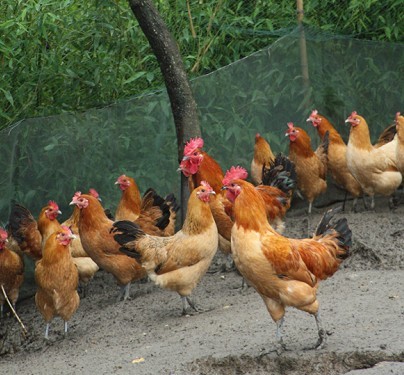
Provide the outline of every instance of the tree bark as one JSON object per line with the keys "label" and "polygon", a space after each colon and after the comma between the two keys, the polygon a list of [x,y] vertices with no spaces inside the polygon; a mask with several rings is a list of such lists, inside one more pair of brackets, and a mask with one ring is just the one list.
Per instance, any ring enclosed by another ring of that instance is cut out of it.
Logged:
{"label": "tree bark", "polygon": [[[129,4],[156,57],[163,75],[172,110],[176,130],[178,150],[178,162],[182,159],[184,144],[189,138],[201,135],[196,104],[177,44],[162,18],[153,4],[152,0],[129,0]],[[184,220],[189,193],[187,180],[181,172],[181,223]]]}

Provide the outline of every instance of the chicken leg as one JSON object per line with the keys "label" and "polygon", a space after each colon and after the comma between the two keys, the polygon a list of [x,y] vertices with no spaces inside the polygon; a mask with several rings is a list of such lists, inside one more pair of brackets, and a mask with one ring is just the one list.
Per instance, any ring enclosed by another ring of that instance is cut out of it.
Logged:
{"label": "chicken leg", "polygon": [[121,300],[125,301],[128,299],[130,299],[130,293],[129,295],[130,287],[130,283],[121,286],[119,296],[118,294],[117,302],[121,301]]}

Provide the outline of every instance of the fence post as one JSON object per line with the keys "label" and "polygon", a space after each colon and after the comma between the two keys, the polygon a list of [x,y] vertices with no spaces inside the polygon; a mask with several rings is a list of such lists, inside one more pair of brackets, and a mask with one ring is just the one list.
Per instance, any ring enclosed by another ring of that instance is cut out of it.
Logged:
{"label": "fence post", "polygon": [[300,55],[301,71],[303,79],[304,91],[305,91],[304,100],[305,105],[308,107],[310,103],[308,103],[309,97],[309,89],[310,85],[309,80],[309,74],[307,54],[306,41],[303,22],[304,14],[304,9],[303,0],[297,0],[297,19],[300,37],[299,40]]}

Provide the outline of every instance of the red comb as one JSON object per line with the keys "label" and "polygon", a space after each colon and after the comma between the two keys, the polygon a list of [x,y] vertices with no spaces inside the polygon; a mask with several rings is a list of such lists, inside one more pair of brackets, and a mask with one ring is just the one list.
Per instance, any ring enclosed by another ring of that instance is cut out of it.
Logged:
{"label": "red comb", "polygon": [[198,137],[199,138],[191,138],[186,144],[184,148],[184,155],[186,156],[188,156],[193,153],[192,152],[198,148],[202,148],[204,144],[204,143],[203,139]]}
{"label": "red comb", "polygon": [[48,203],[48,207],[49,205],[53,210],[58,211],[59,209],[59,208],[56,202],[54,201],[49,201]]}
{"label": "red comb", "polygon": [[76,191],[74,195],[73,198],[77,198],[81,196],[81,191],[77,191],[77,193]]}
{"label": "red comb", "polygon": [[7,231],[2,228],[0,228],[0,239],[5,240],[8,238],[8,234]]}
{"label": "red comb", "polygon": [[239,179],[243,179],[243,180],[247,178],[248,174],[245,168],[239,166],[235,167],[233,165],[226,173],[224,178],[222,182],[224,186],[225,185],[228,185],[232,180]]}
{"label": "red comb", "polygon": [[350,118],[352,118],[356,116],[357,116],[357,112],[355,111],[353,111],[350,116]]}
{"label": "red comb", "polygon": [[70,234],[72,234],[72,231],[70,227],[65,225],[62,225],[61,228],[62,230]]}
{"label": "red comb", "polygon": [[313,110],[310,116],[311,117],[317,116],[318,114],[318,110],[314,109],[316,110]]}
{"label": "red comb", "polygon": [[293,130],[294,129],[294,125],[293,122],[288,122],[287,125],[290,130]]}
{"label": "red comb", "polygon": [[201,181],[201,186],[203,186],[209,190],[213,190],[210,185],[207,181]]}
{"label": "red comb", "polygon": [[90,188],[89,190],[89,194],[98,199],[99,198],[99,194],[94,188]]}
{"label": "red comb", "polygon": [[402,115],[401,114],[400,112],[397,112],[395,118],[396,121],[398,121],[398,117]]}

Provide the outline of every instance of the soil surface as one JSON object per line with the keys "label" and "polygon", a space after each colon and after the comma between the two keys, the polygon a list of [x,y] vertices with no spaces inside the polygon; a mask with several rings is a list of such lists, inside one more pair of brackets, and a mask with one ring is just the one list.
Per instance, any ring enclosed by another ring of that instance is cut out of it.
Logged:
{"label": "soil surface", "polygon": [[[258,294],[251,288],[240,289],[243,279],[234,271],[224,272],[221,267],[225,257],[217,253],[209,271],[195,290],[193,298],[205,312],[181,316],[182,305],[179,296],[175,293],[158,288],[150,282],[132,285],[131,300],[117,303],[118,288],[112,276],[102,271],[98,272],[90,285],[87,297],[82,299],[79,308],[70,322],[67,338],[63,334],[63,321],[57,318],[52,323],[48,342],[44,338],[45,324],[35,306],[33,280],[27,280],[25,296],[17,305],[17,311],[29,333],[24,339],[18,322],[10,316],[0,321],[0,374],[176,374],[346,374],[355,375],[404,374],[404,205],[393,211],[389,210],[387,199],[379,199],[374,212],[364,211],[359,203],[360,212],[354,213],[347,211],[337,215],[347,217],[353,234],[352,254],[334,276],[320,284],[318,295],[323,323],[328,333],[328,346],[320,350],[310,349],[317,341],[316,323],[311,315],[292,308],[287,310],[284,327],[284,339],[288,350],[279,355],[273,351],[276,341],[275,326]],[[304,208],[296,208],[287,213],[285,234],[291,237],[306,237],[308,232],[312,233],[326,207],[316,209],[308,220]]]}

